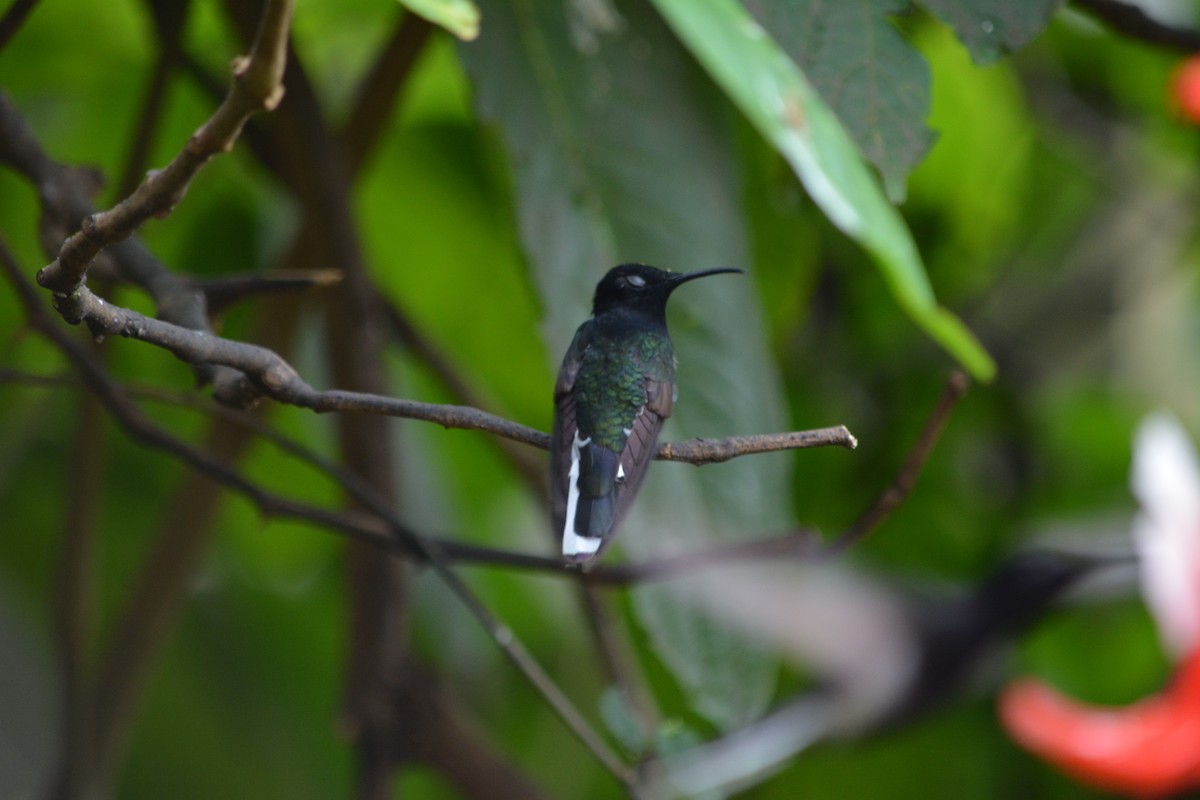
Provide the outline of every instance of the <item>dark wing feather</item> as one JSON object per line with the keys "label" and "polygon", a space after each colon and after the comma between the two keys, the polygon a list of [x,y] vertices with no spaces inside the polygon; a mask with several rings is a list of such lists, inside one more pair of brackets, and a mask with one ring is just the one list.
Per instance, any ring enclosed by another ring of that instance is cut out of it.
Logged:
{"label": "dark wing feather", "polygon": [[673,405],[674,387],[672,381],[660,382],[647,380],[647,402],[630,426],[631,431],[620,459],[625,477],[617,489],[615,524],[619,524],[627,512],[640,489],[650,462],[654,459],[659,434],[665,419],[670,416]]}

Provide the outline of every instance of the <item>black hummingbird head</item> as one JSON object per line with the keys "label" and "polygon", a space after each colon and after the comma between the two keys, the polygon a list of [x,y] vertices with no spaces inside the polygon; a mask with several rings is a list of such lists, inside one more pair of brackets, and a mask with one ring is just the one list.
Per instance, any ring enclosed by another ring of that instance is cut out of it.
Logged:
{"label": "black hummingbird head", "polygon": [[686,282],[698,278],[721,273],[740,273],[744,270],[733,268],[722,268],[703,270],[686,273],[675,273],[636,263],[621,264],[611,269],[597,285],[593,303],[593,316],[621,308],[637,311],[660,317],[664,315],[667,301],[674,289]]}
{"label": "black hummingbird head", "polygon": [[1032,549],[1010,556],[985,580],[975,593],[974,605],[999,628],[1016,633],[1035,623],[1053,603],[1088,577],[1102,570],[1131,563],[1132,557],[1126,554],[1081,553],[1044,549]]}

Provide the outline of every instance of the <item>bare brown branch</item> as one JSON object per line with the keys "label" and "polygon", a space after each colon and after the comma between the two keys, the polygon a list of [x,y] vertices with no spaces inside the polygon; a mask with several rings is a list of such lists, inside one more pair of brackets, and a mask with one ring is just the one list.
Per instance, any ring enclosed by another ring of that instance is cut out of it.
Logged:
{"label": "bare brown branch", "polygon": [[784,450],[818,447],[835,446],[851,449],[857,448],[857,440],[844,425],[806,431],[747,436],[738,436],[721,439],[697,439],[662,445],[656,457],[661,460],[678,461],[699,466],[727,461],[738,456]]}
{"label": "bare brown branch", "polygon": [[[245,374],[263,394],[279,402],[322,412],[357,412],[422,420],[451,428],[485,431],[546,450],[550,441],[547,434],[472,407],[426,403],[368,393],[339,390],[318,391],[305,382],[291,365],[267,348],[185,329],[106,302],[83,286],[68,296],[55,298],[56,309],[69,323],[86,323],[95,336],[120,336],[141,340],[166,349],[189,364],[216,364],[231,367]],[[656,455],[656,459],[701,464],[719,462],[738,456],[782,450],[824,446],[856,447],[856,440],[843,425],[814,431],[737,437],[664,444]]]}
{"label": "bare brown branch", "polygon": [[230,91],[223,103],[190,139],[184,149],[163,169],[149,174],[135,192],[113,208],[84,218],[81,228],[66,241],[55,260],[38,272],[38,284],[58,294],[68,294],[81,285],[94,258],[106,246],[123,240],[147,220],[167,215],[183,196],[195,174],[216,154],[230,150],[247,118],[255,112],[272,110],[284,95],[281,81],[286,58],[286,44],[292,9],[291,0],[271,0],[266,8],[255,44],[249,56],[236,59],[232,67],[233,79]]}

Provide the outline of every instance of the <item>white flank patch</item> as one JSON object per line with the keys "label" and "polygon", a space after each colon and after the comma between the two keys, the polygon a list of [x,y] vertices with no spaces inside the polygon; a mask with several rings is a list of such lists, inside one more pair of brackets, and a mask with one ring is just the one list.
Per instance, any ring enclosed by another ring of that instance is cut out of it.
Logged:
{"label": "white flank patch", "polygon": [[616,482],[620,483],[624,482],[625,478],[625,472],[623,466],[623,464],[619,463],[617,472],[616,477]]}
{"label": "white flank patch", "polygon": [[568,476],[568,499],[563,534],[563,557],[575,557],[594,554],[598,550],[600,543],[600,538],[580,536],[574,529],[574,523],[579,497],[578,479],[580,474],[580,449],[592,442],[591,436],[581,441],[577,428],[573,437],[571,453],[571,464]]}
{"label": "white flank patch", "polygon": [[593,555],[599,548],[602,538],[579,536],[573,531],[568,531],[564,533],[563,548],[563,555],[567,558],[577,559]]}

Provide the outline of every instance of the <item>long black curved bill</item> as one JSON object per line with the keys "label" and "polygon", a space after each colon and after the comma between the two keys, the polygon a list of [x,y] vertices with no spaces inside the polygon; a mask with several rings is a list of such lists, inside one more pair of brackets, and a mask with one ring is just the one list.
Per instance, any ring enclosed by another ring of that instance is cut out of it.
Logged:
{"label": "long black curved bill", "polygon": [[696,271],[679,274],[670,279],[672,289],[686,282],[696,279],[712,275],[728,273],[739,273],[744,274],[745,270],[738,268],[724,267]]}

